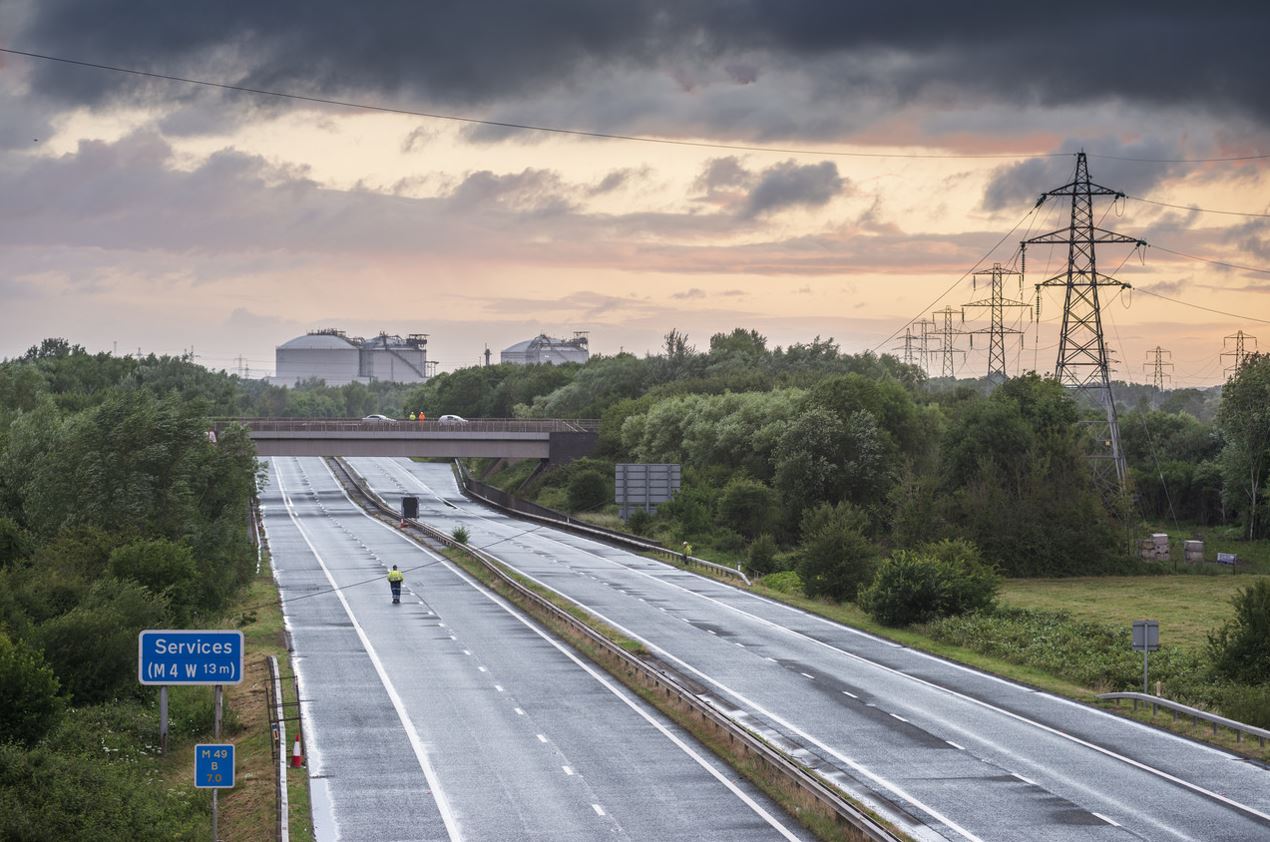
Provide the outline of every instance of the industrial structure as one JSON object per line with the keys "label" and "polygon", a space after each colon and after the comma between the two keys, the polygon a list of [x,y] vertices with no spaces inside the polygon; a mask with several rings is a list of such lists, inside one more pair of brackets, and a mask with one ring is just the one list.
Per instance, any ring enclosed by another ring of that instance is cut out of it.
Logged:
{"label": "industrial structure", "polygon": [[1017,276],[1021,298],[1022,284],[1022,273],[1004,269],[1000,263],[994,263],[991,271],[974,273],[974,286],[977,291],[980,278],[987,278],[990,285],[990,294],[988,298],[975,300],[962,306],[963,322],[966,308],[986,308],[989,312],[990,327],[966,331],[973,349],[975,335],[987,335],[989,339],[987,376],[990,381],[1003,382],[1008,376],[1006,364],[1005,339],[1007,335],[1022,335],[1023,331],[1005,324],[1005,311],[1012,308],[1030,310],[1032,306],[1022,300],[1004,298],[1004,277]]}
{"label": "industrial structure", "polygon": [[368,339],[347,335],[343,330],[322,328],[290,340],[276,347],[276,374],[270,381],[273,385],[293,387],[306,380],[319,380],[330,386],[340,386],[355,382],[423,383],[432,374],[436,364],[427,362],[427,334],[410,334],[405,337],[383,333]]}
{"label": "industrial structure", "polygon": [[1070,197],[1070,221],[1065,227],[1024,240],[1021,245],[1025,259],[1027,245],[1048,244],[1068,246],[1067,266],[1057,274],[1036,284],[1038,318],[1041,287],[1061,287],[1064,291],[1064,305],[1055,372],[1058,381],[1090,399],[1105,415],[1089,455],[1097,478],[1104,487],[1124,491],[1126,465],[1121,443],[1116,408],[1110,385],[1110,360],[1103,331],[1100,292],[1103,287],[1127,288],[1127,284],[1097,270],[1096,244],[1127,244],[1139,248],[1146,245],[1145,241],[1099,227],[1094,220],[1094,197],[1124,198],[1124,193],[1091,182],[1086,155],[1082,150],[1078,155],[1073,180],[1064,186],[1042,194],[1037,207],[1050,198]]}
{"label": "industrial structure", "polygon": [[584,363],[589,359],[588,334],[584,331],[575,331],[572,339],[560,339],[541,334],[531,339],[517,343],[503,350],[500,355],[500,362],[524,365],[574,363]]}
{"label": "industrial structure", "polygon": [[1233,364],[1225,368],[1225,374],[1228,380],[1237,374],[1256,351],[1257,345],[1257,337],[1247,334],[1240,329],[1234,334],[1224,337],[1223,346],[1222,360],[1231,359]]}

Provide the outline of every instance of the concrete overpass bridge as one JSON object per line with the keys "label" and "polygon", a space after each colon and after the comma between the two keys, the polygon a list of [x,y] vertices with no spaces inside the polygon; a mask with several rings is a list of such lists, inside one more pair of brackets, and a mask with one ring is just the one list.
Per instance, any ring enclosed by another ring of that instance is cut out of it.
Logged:
{"label": "concrete overpass bridge", "polygon": [[545,460],[552,464],[563,464],[590,454],[598,442],[598,420],[524,419],[471,419],[465,422],[415,421],[375,421],[347,419],[234,418],[215,420],[213,430],[218,433],[234,423],[246,427],[259,456],[438,457],[450,458],[471,457]]}

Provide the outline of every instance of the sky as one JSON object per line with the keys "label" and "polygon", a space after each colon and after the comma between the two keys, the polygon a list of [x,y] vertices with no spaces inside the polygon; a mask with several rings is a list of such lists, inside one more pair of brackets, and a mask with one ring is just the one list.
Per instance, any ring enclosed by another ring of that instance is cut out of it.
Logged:
{"label": "sky", "polygon": [[[1270,7],[1262,3],[1029,4],[835,0],[376,2],[222,0],[208,5],[129,0],[7,0],[0,4],[0,47],[121,68],[389,109],[381,111],[213,88],[0,53],[0,353],[13,357],[46,336],[63,336],[94,351],[192,353],[208,367],[271,373],[274,346],[307,330],[337,326],[357,335],[426,333],[442,370],[478,363],[481,353],[536,335],[589,331],[593,353],[656,352],[672,327],[703,349],[713,333],[752,327],[778,346],[831,337],[847,352],[899,348],[907,324],[951,305],[958,331],[986,328],[986,310],[961,307],[987,295],[973,269],[1026,268],[1005,293],[1032,306],[1012,309],[1009,370],[1053,371],[1062,291],[1043,290],[1037,320],[1035,284],[1063,268],[1063,247],[1032,246],[1020,268],[1018,240],[1066,226],[1070,207],[1038,196],[1071,180],[1076,150],[1087,151],[1092,179],[1129,197],[1095,205],[1100,226],[1147,241],[1147,249],[1102,246],[1098,264],[1134,289],[1104,289],[1106,335],[1120,380],[1149,381],[1147,349],[1169,350],[1173,386],[1221,383],[1223,338],[1241,330],[1270,345],[1270,161],[1270,69]],[[985,336],[957,336],[959,376],[982,376],[987,364]],[[491,125],[516,124],[663,140],[652,143]]]}

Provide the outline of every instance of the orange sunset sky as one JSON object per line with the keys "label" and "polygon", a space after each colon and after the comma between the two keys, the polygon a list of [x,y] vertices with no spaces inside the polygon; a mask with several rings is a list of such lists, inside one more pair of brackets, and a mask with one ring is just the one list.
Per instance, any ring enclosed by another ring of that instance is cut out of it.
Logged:
{"label": "orange sunset sky", "polygon": [[[312,327],[431,334],[430,357],[449,370],[539,332],[590,331],[593,352],[655,352],[672,327],[701,347],[715,331],[754,327],[776,345],[831,336],[847,351],[892,349],[907,322],[987,294],[958,279],[978,262],[1014,264],[1019,238],[1065,226],[1068,208],[1055,199],[1033,213],[1038,194],[1071,180],[1075,150],[1087,150],[1093,179],[1130,197],[1096,206],[1101,225],[1149,242],[1143,254],[1108,245],[1098,263],[1136,289],[1107,295],[1107,339],[1119,361],[1115,377],[1141,382],[1148,347],[1172,351],[1175,386],[1221,383],[1223,337],[1241,329],[1270,345],[1270,157],[1267,53],[1256,41],[1270,26],[1263,7],[1208,9],[1162,3],[1145,13],[1031,11],[985,2],[960,22],[946,3],[713,3],[377,4],[353,13],[347,3],[264,4],[230,1],[213,12],[177,4],[47,1],[6,4],[0,16],[0,48],[417,112],[703,143],[673,145],[516,130],[210,89],[5,53],[0,64],[0,356],[15,356],[45,336],[64,336],[93,350],[194,352],[205,365],[236,370],[240,354],[255,375],[273,371],[273,346]],[[1052,371],[1062,297],[1043,294],[1039,323],[1016,315],[1024,340],[1010,343],[1010,370]],[[1039,245],[1029,250],[1023,300],[1066,259],[1061,250]],[[964,340],[959,376],[982,375],[985,343]],[[984,326],[981,312],[967,311],[966,330]]]}

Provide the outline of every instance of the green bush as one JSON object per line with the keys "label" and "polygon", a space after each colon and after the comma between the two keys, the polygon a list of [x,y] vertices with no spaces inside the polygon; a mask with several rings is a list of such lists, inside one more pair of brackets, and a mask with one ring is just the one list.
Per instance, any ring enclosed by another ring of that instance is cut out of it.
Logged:
{"label": "green bush", "polygon": [[469,530],[463,526],[458,526],[453,530],[452,535],[453,539],[460,544],[466,545],[470,538]]}
{"label": "green bush", "polygon": [[764,484],[743,476],[738,476],[729,481],[724,487],[718,502],[719,519],[724,525],[751,540],[773,528],[779,519],[780,513],[775,492]]}
{"label": "green bush", "polygon": [[1209,635],[1208,649],[1216,672],[1230,679],[1248,684],[1270,683],[1270,579],[1261,579],[1252,585],[1240,588],[1232,598],[1231,602],[1235,609],[1235,616]]}
{"label": "green bush", "polygon": [[871,584],[861,592],[859,601],[862,608],[884,625],[901,626],[930,621],[938,617],[958,615],[987,608],[993,604],[999,580],[994,571],[983,563],[976,548],[967,541],[944,541],[929,545],[916,552],[900,550],[881,563]]}
{"label": "green bush", "polygon": [[169,615],[166,600],[139,584],[106,578],[94,585],[81,605],[40,625],[36,633],[47,659],[61,683],[76,704],[90,704],[107,700],[123,693],[136,691],[137,636],[142,629],[166,627]]}
{"label": "green bush", "polygon": [[777,544],[771,535],[764,533],[753,541],[748,550],[748,562],[746,566],[748,573],[755,577],[763,577],[776,571],[775,557],[777,552]]}
{"label": "green bush", "polygon": [[839,601],[854,600],[860,587],[871,578],[877,549],[864,535],[868,522],[864,511],[845,501],[835,506],[823,503],[807,511],[802,518],[801,542],[797,567],[806,594],[811,597],[825,597]]}
{"label": "green bush", "polygon": [[21,642],[13,643],[0,631],[0,743],[10,741],[29,746],[41,739],[56,723],[61,713],[62,703],[58,695],[59,685],[52,670],[38,653]]}
{"label": "green bush", "polygon": [[760,579],[759,583],[766,587],[781,593],[794,596],[800,596],[804,594],[802,581],[798,573],[792,570],[788,570],[768,574]]}
{"label": "green bush", "polygon": [[143,585],[153,593],[166,595],[172,608],[176,624],[184,627],[194,607],[202,602],[198,580],[199,573],[190,547],[163,539],[134,542],[118,548],[111,553],[108,565],[109,572],[117,578],[131,580]]}
{"label": "green bush", "polygon": [[1270,728],[1270,685],[1263,684],[1258,686],[1249,687],[1237,685],[1224,688],[1219,692],[1217,703],[1222,715],[1240,722],[1262,728]]}
{"label": "green bush", "polygon": [[32,548],[31,536],[12,519],[8,517],[0,517],[0,568],[7,566],[29,554]]}
{"label": "green bush", "polygon": [[633,510],[626,521],[626,527],[632,532],[637,535],[645,535],[653,520],[653,516],[647,511],[641,508]]}
{"label": "green bush", "polygon": [[605,476],[597,470],[593,469],[579,471],[571,476],[567,488],[567,501],[568,507],[571,512],[585,511],[601,507],[608,502],[609,498],[608,482]]}

